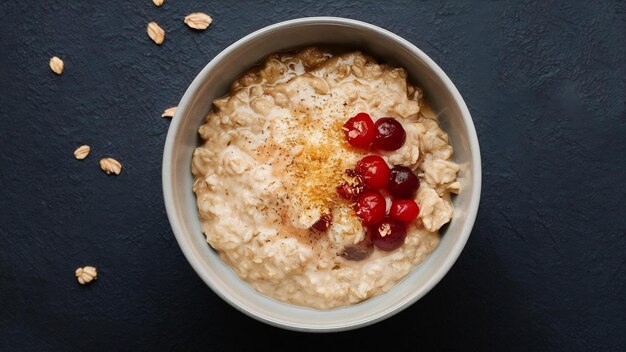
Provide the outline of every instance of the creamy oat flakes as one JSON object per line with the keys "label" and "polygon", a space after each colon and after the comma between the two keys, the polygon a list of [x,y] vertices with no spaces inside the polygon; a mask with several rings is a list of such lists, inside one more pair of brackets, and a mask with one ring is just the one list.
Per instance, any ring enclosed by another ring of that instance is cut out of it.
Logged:
{"label": "creamy oat flakes", "polygon": [[[229,95],[214,101],[214,108],[198,131],[204,143],[193,153],[192,172],[196,179],[194,186],[202,229],[209,243],[238,275],[261,293],[283,302],[322,309],[351,305],[388,291],[436,248],[439,242],[438,229],[452,218],[453,212],[450,191],[458,193],[460,187],[456,179],[459,168],[451,159],[452,151],[447,135],[435,120],[424,116],[419,109],[423,103],[422,91],[408,83],[406,70],[379,64],[371,57],[358,52],[334,55],[315,48],[308,48],[296,53],[271,54],[260,67],[254,68],[234,82]],[[337,196],[336,188],[346,177],[345,171],[370,152],[352,147],[345,142],[342,127],[346,120],[360,112],[365,112],[376,118],[386,116],[396,118],[406,130],[406,141],[399,150],[379,153],[388,164],[407,166],[418,175],[421,185],[414,199],[421,208],[419,218],[407,225],[407,235],[403,245],[390,252],[375,249],[369,258],[361,261],[347,260],[344,252],[368,237],[353,208],[353,203]],[[319,233],[310,229],[324,214],[332,214],[332,222],[324,233]]]}

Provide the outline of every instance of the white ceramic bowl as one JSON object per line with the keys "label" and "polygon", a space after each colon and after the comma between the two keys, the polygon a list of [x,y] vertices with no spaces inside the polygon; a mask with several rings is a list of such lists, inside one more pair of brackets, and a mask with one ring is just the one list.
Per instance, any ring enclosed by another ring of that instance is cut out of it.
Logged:
{"label": "white ceramic bowl", "polygon": [[[185,93],[172,120],[165,144],[162,175],[165,206],[175,236],[184,254],[199,276],[224,300],[248,315],[275,326],[302,331],[337,331],[357,328],[382,320],[405,308],[426,294],[447,272],[456,260],[469,237],[478,209],[481,187],[481,162],[477,138],[470,114],[460,94],[444,72],[425,54],[409,42],[390,32],[369,24],[349,19],[329,17],[313,17],[287,21],[266,27],[239,40],[220,53],[198,74]],[[440,124],[449,135],[454,151],[454,160],[462,166],[460,177],[463,191],[453,200],[455,209],[453,220],[443,229],[441,244],[427,259],[387,293],[352,306],[330,310],[318,310],[295,306],[279,302],[260,294],[236,276],[234,272],[220,260],[219,256],[207,243],[200,227],[192,185],[194,181],[190,169],[192,153],[199,143],[197,129],[212,106],[212,101],[228,92],[229,85],[243,72],[273,52],[303,47],[311,44],[336,44],[365,51],[388,64],[405,68],[409,74],[411,82],[424,89],[425,95],[435,113],[439,114]]]}

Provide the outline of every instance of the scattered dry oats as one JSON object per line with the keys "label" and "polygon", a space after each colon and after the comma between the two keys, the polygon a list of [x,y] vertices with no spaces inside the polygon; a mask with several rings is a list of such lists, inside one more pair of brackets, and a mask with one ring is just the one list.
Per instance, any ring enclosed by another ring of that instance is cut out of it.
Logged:
{"label": "scattered dry oats", "polygon": [[163,112],[161,116],[163,117],[167,117],[171,118],[175,115],[177,108],[178,107],[170,107]]}
{"label": "scattered dry oats", "polygon": [[158,7],[162,6],[164,2],[164,0],[153,0],[153,3]]}
{"label": "scattered dry oats", "polygon": [[75,158],[79,160],[82,160],[86,158],[90,152],[90,147],[87,145],[82,145],[75,150],[74,153]]}
{"label": "scattered dry oats", "polygon": [[208,15],[203,13],[198,12],[196,13],[192,13],[184,18],[184,22],[191,28],[198,30],[203,30],[209,27],[212,22],[212,18]]}
{"label": "scattered dry oats", "polygon": [[50,59],[49,65],[52,71],[58,75],[61,75],[63,71],[64,67],[64,63],[61,59],[56,56],[55,56]]}
{"label": "scattered dry oats", "polygon": [[93,280],[97,279],[97,271],[95,267],[91,266],[84,266],[86,267],[82,267],[75,270],[75,277],[76,275],[78,281],[81,285],[85,285]]}
{"label": "scattered dry oats", "polygon": [[147,27],[147,33],[150,38],[158,45],[162,44],[165,38],[165,32],[158,24],[154,22],[150,22]]}
{"label": "scattered dry oats", "polygon": [[112,158],[102,158],[99,163],[101,168],[105,173],[109,174],[114,173],[112,174],[118,175],[120,174],[122,169],[122,165],[116,160]]}

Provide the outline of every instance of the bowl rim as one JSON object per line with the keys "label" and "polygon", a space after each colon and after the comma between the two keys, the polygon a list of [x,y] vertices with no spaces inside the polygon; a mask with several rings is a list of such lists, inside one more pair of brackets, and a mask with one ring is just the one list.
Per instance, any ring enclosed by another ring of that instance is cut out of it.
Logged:
{"label": "bowl rim", "polygon": [[[280,22],[259,29],[234,42],[217,55],[198,73],[189,86],[178,104],[178,108],[169,126],[163,153],[162,170],[162,180],[163,194],[166,211],[173,233],[185,257],[198,275],[218,296],[243,313],[255,319],[276,327],[305,332],[332,332],[350,330],[373,324],[396,314],[408,307],[428,293],[447,273],[457,260],[467,241],[473,228],[478,210],[482,184],[482,170],[479,143],[471,115],[462,97],[456,87],[440,67],[426,54],[407,40],[385,29],[365,22],[347,18],[327,16],[299,18]],[[432,276],[427,279],[424,287],[415,294],[394,304],[385,310],[356,321],[325,326],[309,325],[294,323],[262,314],[247,308],[242,303],[222,292],[210,276],[203,271],[198,257],[177,214],[174,200],[174,178],[171,173],[175,143],[175,139],[188,106],[201,87],[205,78],[222,59],[241,46],[264,34],[280,29],[306,24],[325,24],[346,25],[374,32],[400,44],[425,63],[451,94],[461,113],[461,117],[467,128],[467,135],[472,157],[471,161],[472,185],[475,190],[475,197],[471,198],[466,214],[467,224],[459,234],[459,239]]]}

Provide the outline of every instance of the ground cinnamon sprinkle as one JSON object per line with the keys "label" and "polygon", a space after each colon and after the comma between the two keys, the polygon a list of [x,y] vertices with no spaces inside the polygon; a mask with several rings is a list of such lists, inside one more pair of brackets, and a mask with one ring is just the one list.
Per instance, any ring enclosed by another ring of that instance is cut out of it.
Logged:
{"label": "ground cinnamon sprinkle", "polygon": [[328,212],[339,200],[335,188],[340,182],[344,174],[342,157],[338,150],[341,125],[335,124],[330,128],[323,131],[323,138],[317,144],[309,139],[310,133],[319,132],[322,127],[318,121],[312,121],[306,113],[301,122],[302,133],[298,133],[290,142],[297,148],[302,148],[301,152],[293,158],[292,163],[286,167],[286,173],[292,181],[293,193],[292,201],[298,202],[305,209],[317,208]]}

